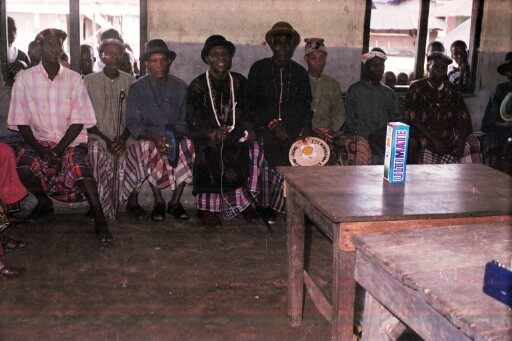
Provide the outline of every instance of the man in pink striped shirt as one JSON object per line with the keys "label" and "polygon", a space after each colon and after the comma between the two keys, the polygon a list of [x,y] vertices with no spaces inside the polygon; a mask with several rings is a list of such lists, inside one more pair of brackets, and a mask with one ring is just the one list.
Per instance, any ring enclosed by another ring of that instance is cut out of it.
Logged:
{"label": "man in pink striped shirt", "polygon": [[60,57],[63,51],[63,42],[67,36],[64,31],[52,28],[43,30],[34,39],[40,46],[42,60],[40,64],[18,74],[13,90],[7,123],[8,128],[19,131],[24,140],[19,150],[17,169],[24,186],[37,198],[37,205],[27,217],[27,221],[34,221],[54,213],[53,203],[49,196],[60,201],[73,202],[87,200],[92,209],[96,234],[100,243],[106,245],[110,244],[113,238],[108,229],[108,225],[102,209],[97,190],[96,183],[87,163],[87,129],[96,124],[95,114],[86,89],[80,75],[60,65]]}

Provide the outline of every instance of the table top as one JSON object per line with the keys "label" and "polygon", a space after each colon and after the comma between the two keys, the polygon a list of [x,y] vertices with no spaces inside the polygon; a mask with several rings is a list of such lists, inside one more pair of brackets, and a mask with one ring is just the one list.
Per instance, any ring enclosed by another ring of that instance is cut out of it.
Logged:
{"label": "table top", "polygon": [[383,179],[384,166],[337,166],[315,167],[278,167],[278,171],[284,176],[287,188],[293,189],[324,214],[330,220],[335,223],[401,220],[436,218],[457,218],[508,215],[512,214],[512,177],[480,164],[452,164],[448,165],[408,165],[406,182],[402,184],[390,184]]}
{"label": "table top", "polygon": [[478,339],[506,340],[512,337],[512,312],[506,305],[483,293],[482,289],[486,263],[494,259],[509,263],[512,256],[512,225],[508,223],[492,223],[490,224],[475,224],[386,233],[378,233],[354,236],[352,240],[358,251],[370,259],[371,263],[381,268],[388,274],[404,285],[418,292],[427,304],[466,334]]}

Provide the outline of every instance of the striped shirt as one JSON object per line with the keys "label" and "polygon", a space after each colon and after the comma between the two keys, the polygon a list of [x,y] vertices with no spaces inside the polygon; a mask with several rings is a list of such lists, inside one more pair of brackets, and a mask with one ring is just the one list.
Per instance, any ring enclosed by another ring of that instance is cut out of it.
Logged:
{"label": "striped shirt", "polygon": [[86,129],[96,125],[96,120],[94,110],[81,76],[77,73],[64,67],[60,68],[53,81],[49,79],[46,71],[41,63],[36,66],[27,70],[21,71],[17,74],[16,81],[13,87],[7,123],[8,129],[17,130],[19,125],[27,125],[31,127],[35,138],[39,141],[59,142],[63,137],[70,126],[74,124],[84,124],[83,129],[70,145],[72,147],[82,143],[87,143],[87,134]]}

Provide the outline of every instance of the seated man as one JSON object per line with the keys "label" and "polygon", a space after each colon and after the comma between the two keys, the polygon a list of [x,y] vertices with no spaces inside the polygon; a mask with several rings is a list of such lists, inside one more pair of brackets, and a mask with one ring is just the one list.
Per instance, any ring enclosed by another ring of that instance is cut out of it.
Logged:
{"label": "seated man", "polygon": [[[341,129],[345,121],[345,109],[339,82],[323,72],[327,59],[327,51],[322,38],[305,38],[306,43],[304,59],[308,66],[308,72],[313,99],[312,104],[313,116],[312,123],[314,132],[331,146],[333,147],[333,134]],[[332,159],[336,161],[336,155]]]}
{"label": "seated man", "polygon": [[470,68],[468,60],[468,51],[467,46],[465,42],[461,40],[455,40],[451,45],[450,49],[452,58],[453,58],[454,62],[448,67],[447,74],[449,81],[456,86],[459,91],[468,91],[470,87],[471,81]]}
{"label": "seated man", "polygon": [[403,119],[402,110],[395,91],[380,82],[384,72],[384,64],[387,57],[384,53],[378,50],[373,50],[362,55],[361,59],[363,64],[363,79],[351,85],[347,91],[346,102],[346,122],[343,131],[349,140],[354,140],[355,147],[348,151],[356,154],[356,164],[384,164],[385,143],[387,124],[394,121],[399,121]]}
{"label": "seated man", "polygon": [[[509,139],[512,138],[512,122],[504,120],[500,112],[506,113],[508,103],[510,109],[510,105],[512,94],[512,51],[506,53],[505,62],[497,68],[498,73],[508,78],[508,81],[502,83],[497,86],[491,95],[488,102],[482,122],[481,130],[485,132],[483,152],[483,162],[487,165],[512,175],[512,169],[511,158],[507,158],[505,154],[505,146],[510,143]],[[508,113],[509,117],[512,114]]]}
{"label": "seated man", "polygon": [[423,164],[454,163],[480,163],[480,151],[478,139],[471,134],[471,122],[468,110],[460,94],[454,85],[446,80],[446,72],[448,65],[452,62],[451,58],[440,52],[432,52],[428,57],[428,77],[412,82],[406,97],[406,113],[411,125],[411,137],[417,142],[419,150],[419,160],[413,160]]}
{"label": "seated man", "polygon": [[108,229],[107,221],[102,210],[94,178],[87,163],[87,129],[96,124],[93,108],[81,76],[77,73],[61,66],[59,59],[62,53],[63,42],[67,36],[64,31],[52,28],[44,30],[37,35],[35,40],[40,46],[42,59],[39,65],[19,74],[13,88],[12,97],[7,122],[8,128],[19,131],[25,142],[20,145],[17,169],[22,183],[37,198],[37,204],[27,218],[28,221],[35,220],[54,213],[53,203],[48,194],[58,200],[69,202],[87,200],[93,211],[96,236],[101,244],[110,244],[113,238]]}
{"label": "seated man", "polygon": [[235,46],[221,35],[213,35],[207,39],[201,53],[202,60],[209,65],[209,70],[196,78],[190,84],[187,97],[189,126],[196,151],[194,166],[194,185],[193,194],[197,196],[198,217],[205,226],[214,227],[221,225],[221,221],[215,213],[220,212],[223,219],[230,219],[242,212],[245,219],[249,222],[256,222],[257,216],[252,206],[258,193],[257,188],[258,175],[263,162],[255,134],[246,112],[246,92],[247,80],[241,74],[229,71],[235,51]]}
{"label": "seated man", "polygon": [[[167,206],[167,212],[180,220],[188,220],[189,216],[180,202],[181,197],[186,184],[192,183],[192,172],[195,153],[191,140],[187,138],[188,130],[186,119],[186,106],[187,86],[185,82],[169,73],[169,69],[176,55],[174,51],[169,50],[165,42],[159,38],[147,42],[145,51],[140,60],[145,63],[149,74],[140,78],[131,85],[127,99],[126,125],[132,136],[139,140],[127,148],[124,184],[124,197],[128,197],[127,210],[134,212],[142,210],[137,201],[137,196],[143,182],[147,179],[153,192],[155,203],[154,209],[150,216],[153,221],[161,221],[165,220],[166,206],[161,190],[170,186],[174,192],[171,200]],[[179,148],[179,159],[175,167],[171,167],[166,154],[166,146],[165,129],[166,125],[173,125],[177,133]]]}
{"label": "seated man", "polygon": [[283,176],[276,171],[276,166],[290,166],[289,153],[290,148],[295,141],[309,135],[312,127],[311,94],[311,88],[307,71],[292,59],[294,52],[300,41],[300,36],[288,22],[278,22],[265,34],[265,40],[271,49],[274,56],[256,61],[251,67],[248,76],[248,90],[249,110],[257,122],[255,128],[267,162],[261,175],[261,195],[258,203],[260,215],[270,224],[277,218],[275,212],[284,212],[285,206],[283,191]]}
{"label": "seated man", "polygon": [[95,112],[97,123],[94,127],[88,129],[89,137],[88,145],[91,168],[98,187],[98,191],[104,213],[107,218],[114,219],[121,200],[122,181],[124,177],[123,166],[124,162],[126,142],[130,134],[125,125],[126,104],[123,102],[130,86],[134,80],[134,77],[119,70],[125,49],[124,44],[116,39],[104,39],[98,50],[104,66],[101,72],[90,74],[83,79],[88,91]]}

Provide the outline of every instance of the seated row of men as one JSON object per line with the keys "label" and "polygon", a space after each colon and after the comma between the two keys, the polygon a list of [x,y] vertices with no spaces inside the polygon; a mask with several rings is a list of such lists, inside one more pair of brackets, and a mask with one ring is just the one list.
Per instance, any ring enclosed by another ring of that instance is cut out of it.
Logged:
{"label": "seated row of men", "polygon": [[[386,124],[391,121],[406,121],[412,125],[413,145],[410,161],[418,163],[479,162],[479,143],[471,134],[471,120],[461,95],[446,79],[446,70],[452,59],[435,51],[428,56],[429,77],[413,83],[408,93],[407,110],[403,113],[395,93],[381,83],[386,55],[379,50],[363,54],[364,79],[349,87],[345,106],[337,82],[322,73],[327,53],[322,38],[306,39],[305,59],[310,73],[291,59],[301,40],[299,34],[287,22],[277,22],[264,36],[273,53],[272,57],[259,60],[252,65],[247,78],[230,70],[236,47],[222,36],[213,35],[206,40],[200,56],[209,69],[188,85],[168,72],[176,55],[161,38],[149,41],[141,58],[149,73],[135,81],[134,77],[119,70],[125,47],[118,39],[105,39],[98,48],[104,70],[84,77],[59,65],[66,33],[57,29],[47,29],[39,33],[34,41],[40,46],[41,62],[38,66],[18,73],[14,84],[8,119],[8,128],[19,131],[24,140],[18,151],[17,170],[22,183],[38,200],[27,220],[36,220],[54,213],[52,198],[64,201],[87,200],[91,208],[87,215],[93,221],[99,243],[109,245],[113,240],[106,218],[114,218],[120,205],[125,202],[127,211],[138,219],[164,220],[167,213],[183,221],[190,217],[179,201],[186,184],[193,184],[199,221],[210,227],[218,227],[223,221],[242,213],[248,222],[257,221],[254,205],[266,220],[273,221],[276,212],[284,212],[283,179],[275,167],[289,164],[288,155],[291,145],[298,139],[314,134],[339,147],[345,164],[382,164]],[[149,214],[138,204],[138,194],[145,179],[149,182],[154,198],[154,210]],[[175,192],[167,205],[161,191],[168,187]],[[166,129],[171,129],[176,138],[174,147],[166,137]],[[170,149],[179,151],[176,160],[167,155]]]}

